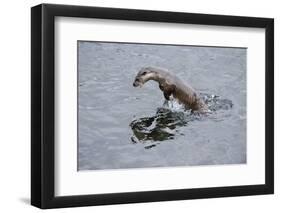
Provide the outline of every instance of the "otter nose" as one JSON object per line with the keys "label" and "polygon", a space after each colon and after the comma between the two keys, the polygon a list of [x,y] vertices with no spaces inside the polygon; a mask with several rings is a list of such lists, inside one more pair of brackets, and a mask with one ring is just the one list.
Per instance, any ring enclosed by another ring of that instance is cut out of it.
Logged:
{"label": "otter nose", "polygon": [[134,87],[137,87],[139,83],[139,79],[137,78],[136,78],[133,84]]}

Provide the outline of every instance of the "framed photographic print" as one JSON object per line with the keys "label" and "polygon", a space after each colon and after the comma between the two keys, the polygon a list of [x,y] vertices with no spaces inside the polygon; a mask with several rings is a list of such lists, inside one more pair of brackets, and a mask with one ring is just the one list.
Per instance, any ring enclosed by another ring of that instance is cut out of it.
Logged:
{"label": "framed photographic print", "polygon": [[41,208],[51,208],[143,202],[267,194],[273,194],[274,188],[274,20],[267,18],[228,16],[172,12],[42,4],[31,8],[31,84],[32,133],[31,138],[31,204]]}

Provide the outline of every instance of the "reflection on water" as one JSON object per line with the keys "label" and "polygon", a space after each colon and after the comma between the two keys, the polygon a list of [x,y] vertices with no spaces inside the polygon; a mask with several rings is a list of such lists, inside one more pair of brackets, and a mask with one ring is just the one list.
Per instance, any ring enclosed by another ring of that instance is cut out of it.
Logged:
{"label": "reflection on water", "polygon": [[176,128],[187,125],[188,121],[185,117],[185,112],[174,112],[168,109],[163,108],[159,108],[157,111],[155,116],[149,117],[145,117],[134,120],[130,125],[134,134],[131,138],[132,142],[157,141],[162,141],[170,139],[173,139],[175,134],[179,130]]}
{"label": "reflection on water", "polygon": [[171,101],[165,101],[162,108],[158,108],[154,116],[140,118],[133,120],[130,124],[133,134],[130,140],[134,143],[144,143],[151,142],[143,148],[149,149],[154,147],[162,141],[174,139],[175,135],[185,135],[180,132],[180,127],[188,125],[189,122],[206,118],[210,114],[218,110],[226,110],[231,109],[233,105],[231,100],[225,99],[221,99],[218,95],[200,94],[201,97],[208,106],[209,112],[204,114],[200,114],[195,112],[193,113],[189,110],[184,110],[184,107],[177,103],[175,100]]}

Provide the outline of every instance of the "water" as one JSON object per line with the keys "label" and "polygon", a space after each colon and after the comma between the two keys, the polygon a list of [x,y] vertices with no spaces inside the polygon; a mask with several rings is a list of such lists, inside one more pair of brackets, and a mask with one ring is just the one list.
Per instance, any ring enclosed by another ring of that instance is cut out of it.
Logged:
{"label": "water", "polygon": [[[240,164],[246,162],[246,48],[222,48],[206,47],[159,45],[129,44],[93,42],[79,42],[78,54],[79,94],[79,115],[78,166],[80,170],[157,167]],[[166,68],[196,89],[208,105],[211,112],[203,115],[184,110],[182,106],[174,101],[165,102],[163,95],[156,82],[149,82],[142,88],[134,88],[132,84],[136,74],[140,68],[146,66],[156,66]]]}

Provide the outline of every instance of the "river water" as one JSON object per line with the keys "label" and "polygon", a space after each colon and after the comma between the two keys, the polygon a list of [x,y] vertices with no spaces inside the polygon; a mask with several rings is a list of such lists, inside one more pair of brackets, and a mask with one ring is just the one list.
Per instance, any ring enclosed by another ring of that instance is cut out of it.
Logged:
{"label": "river water", "polygon": [[[216,165],[237,164],[246,163],[246,63],[247,49],[241,48],[157,45],[78,41],[78,76],[79,80],[78,97],[78,170],[117,169],[156,167]],[[200,95],[209,106],[210,112],[205,115],[196,114],[184,110],[181,105],[174,101],[165,102],[157,83],[152,81],[148,82],[141,88],[134,88],[132,84],[137,73],[141,68],[148,66],[153,66],[166,68],[197,90]]]}

